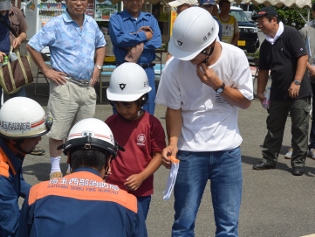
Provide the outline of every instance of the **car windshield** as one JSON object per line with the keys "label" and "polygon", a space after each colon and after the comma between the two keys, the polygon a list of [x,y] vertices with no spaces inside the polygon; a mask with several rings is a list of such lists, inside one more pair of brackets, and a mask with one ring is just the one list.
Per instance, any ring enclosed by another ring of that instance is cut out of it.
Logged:
{"label": "car windshield", "polygon": [[239,22],[249,22],[249,21],[245,13],[243,12],[245,11],[239,10],[235,10],[231,9],[230,14],[234,16],[237,20]]}

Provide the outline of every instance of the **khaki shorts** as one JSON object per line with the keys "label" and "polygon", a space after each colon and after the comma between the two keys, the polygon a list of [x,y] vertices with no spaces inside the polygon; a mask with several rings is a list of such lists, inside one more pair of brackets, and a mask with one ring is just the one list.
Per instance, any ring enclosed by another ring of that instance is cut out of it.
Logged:
{"label": "khaki shorts", "polygon": [[79,121],[83,119],[88,118],[94,117],[95,113],[96,103],[96,93],[94,87],[89,86],[85,87],[82,87],[71,82],[68,81],[63,85],[58,86],[55,82],[50,82],[50,92],[48,104],[48,116],[53,117],[53,125],[50,132],[47,135],[51,138],[58,140],[62,140],[66,139],[72,125]]}

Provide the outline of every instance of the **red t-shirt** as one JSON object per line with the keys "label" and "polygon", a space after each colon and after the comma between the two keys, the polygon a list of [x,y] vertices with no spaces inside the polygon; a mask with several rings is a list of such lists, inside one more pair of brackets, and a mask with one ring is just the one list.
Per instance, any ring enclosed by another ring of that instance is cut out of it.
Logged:
{"label": "red t-shirt", "polygon": [[[165,136],[164,130],[159,120],[150,114],[145,112],[141,119],[133,121],[127,121],[117,114],[112,115],[105,121],[112,131],[115,139],[119,145],[125,148],[125,152],[119,151],[117,157],[111,161],[111,175],[107,178],[107,182],[109,183],[118,185],[121,189],[126,190],[124,184],[129,176],[133,174],[137,174],[143,171],[144,169],[152,159],[153,153],[160,152],[166,147]],[[153,194],[153,175],[150,175],[135,192],[129,192],[137,196],[147,196]]]}

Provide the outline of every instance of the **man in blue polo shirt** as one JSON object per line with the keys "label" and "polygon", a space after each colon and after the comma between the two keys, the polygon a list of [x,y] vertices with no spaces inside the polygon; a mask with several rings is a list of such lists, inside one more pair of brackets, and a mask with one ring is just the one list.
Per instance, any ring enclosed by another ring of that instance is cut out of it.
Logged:
{"label": "man in blue polo shirt", "polygon": [[126,56],[133,52],[133,62],[138,63],[146,71],[149,81],[149,85],[153,88],[149,93],[149,97],[147,102],[142,108],[152,114],[154,114],[155,107],[155,103],[154,103],[156,91],[155,86],[155,78],[153,61],[155,60],[155,49],[160,48],[162,43],[161,38],[161,33],[156,18],[151,14],[147,12],[141,12],[141,10],[144,0],[123,0],[124,10],[111,16],[109,24],[109,32],[114,48],[117,66],[127,61],[130,61]]}
{"label": "man in blue polo shirt", "polygon": [[[50,95],[48,103],[48,113],[55,121],[53,129],[48,133],[49,139],[50,157],[51,167],[50,178],[59,177],[63,177],[60,168],[61,151],[56,148],[62,144],[65,138],[66,138],[72,124],[85,118],[94,117],[96,104],[96,95],[94,85],[98,80],[105,55],[105,40],[103,35],[94,19],[84,14],[86,8],[89,0],[66,0],[67,10],[61,15],[50,20],[37,34],[32,37],[27,45],[27,48],[36,64],[46,77],[50,79]],[[51,57],[51,63],[52,69],[48,68],[43,59],[40,53],[45,46],[49,46]]]}

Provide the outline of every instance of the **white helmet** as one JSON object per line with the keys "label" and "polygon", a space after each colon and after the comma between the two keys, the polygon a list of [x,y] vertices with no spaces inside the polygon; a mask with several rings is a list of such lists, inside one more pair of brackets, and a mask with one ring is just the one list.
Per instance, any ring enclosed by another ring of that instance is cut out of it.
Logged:
{"label": "white helmet", "polygon": [[147,93],[152,89],[149,85],[148,79],[147,75],[145,71],[142,67],[135,63],[130,62],[126,62],[117,67],[113,72],[111,76],[110,81],[109,87],[106,92],[107,94],[107,99],[111,101],[115,101],[130,102],[138,100],[142,96]]}
{"label": "white helmet", "polygon": [[68,150],[87,150],[89,149],[98,150],[102,152],[107,151],[115,157],[117,155],[118,149],[124,151],[124,148],[120,147],[115,140],[111,130],[105,122],[95,118],[88,118],[80,121],[73,126],[69,133],[66,143],[57,148],[59,149],[64,148],[63,152],[67,155]]}
{"label": "white helmet", "polygon": [[218,24],[208,11],[200,7],[191,7],[179,14],[175,21],[173,28],[173,32],[169,42],[169,52],[176,58],[187,61],[192,59],[197,56],[200,52],[212,43],[217,38],[218,34],[219,28]]}
{"label": "white helmet", "polygon": [[44,135],[49,132],[53,122],[52,118],[46,118],[44,109],[35,101],[29,98],[23,97],[16,97],[10,99],[4,103],[0,111],[0,135],[7,138],[11,138],[15,139],[36,137]]}

